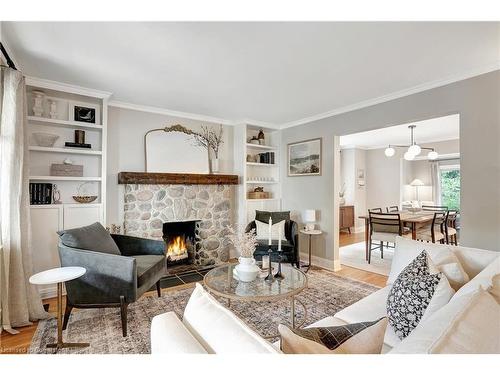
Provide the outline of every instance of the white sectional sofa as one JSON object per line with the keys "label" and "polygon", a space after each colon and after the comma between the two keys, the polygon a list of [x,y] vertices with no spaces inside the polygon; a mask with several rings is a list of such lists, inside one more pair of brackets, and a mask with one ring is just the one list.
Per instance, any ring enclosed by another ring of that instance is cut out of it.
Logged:
{"label": "white sectional sofa", "polygon": [[[340,311],[332,317],[326,317],[310,326],[329,326],[376,320],[386,315],[386,301],[391,285],[398,273],[417,255],[423,250],[427,251],[431,260],[443,258],[443,254],[451,252],[456,256],[470,280],[464,285],[459,286],[447,305],[419,323],[416,329],[402,342],[389,325],[386,331],[382,353],[428,353],[441,352],[435,348],[435,344],[445,333],[449,334],[454,321],[460,318],[460,314],[469,297],[480,287],[487,288],[492,285],[492,277],[500,273],[500,252],[455,246],[430,244],[410,240],[401,237],[397,240],[394,258],[388,285],[354,304]],[[182,322],[173,312],[164,313],[153,318],[151,330],[151,349],[153,354],[194,353],[257,353],[280,354],[279,349],[262,338],[231,312],[221,305],[203,289],[201,285],[197,285],[185,310]],[[490,311],[480,313],[490,320],[490,325],[484,334],[484,340],[459,345],[458,352],[500,352],[500,315],[496,316],[498,312],[494,306]]]}

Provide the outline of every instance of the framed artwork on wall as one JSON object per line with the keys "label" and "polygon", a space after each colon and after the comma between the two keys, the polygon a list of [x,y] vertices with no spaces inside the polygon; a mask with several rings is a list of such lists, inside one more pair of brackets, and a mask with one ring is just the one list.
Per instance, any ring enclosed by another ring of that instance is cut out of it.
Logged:
{"label": "framed artwork on wall", "polygon": [[322,138],[312,139],[288,144],[288,176],[317,176],[322,174]]}
{"label": "framed artwork on wall", "polygon": [[100,125],[100,106],[89,103],[83,103],[70,101],[69,103],[69,107],[68,111],[69,115],[69,120],[72,121],[82,122]]}

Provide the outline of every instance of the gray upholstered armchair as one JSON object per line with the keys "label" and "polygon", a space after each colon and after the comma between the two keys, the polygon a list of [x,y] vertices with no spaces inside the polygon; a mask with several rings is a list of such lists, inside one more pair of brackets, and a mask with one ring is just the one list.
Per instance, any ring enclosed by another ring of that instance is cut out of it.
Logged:
{"label": "gray upholstered armchair", "polygon": [[63,328],[65,330],[73,307],[82,308],[120,307],[123,337],[127,336],[127,305],[134,302],[143,294],[156,284],[158,296],[161,297],[160,280],[165,274],[166,267],[165,246],[164,242],[122,235],[110,235],[101,224],[96,223],[89,226],[58,232],[60,236],[59,251],[61,266],[80,266],[86,268],[87,272],[80,278],[66,282],[67,300]]}

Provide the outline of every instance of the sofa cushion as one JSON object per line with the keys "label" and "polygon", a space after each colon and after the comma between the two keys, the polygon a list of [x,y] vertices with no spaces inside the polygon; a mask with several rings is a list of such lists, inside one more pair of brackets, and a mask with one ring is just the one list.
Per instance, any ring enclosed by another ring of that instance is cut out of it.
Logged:
{"label": "sofa cushion", "polygon": [[478,274],[469,282],[457,291],[453,297],[452,300],[474,291],[480,286],[485,289],[489,288],[492,284],[492,278],[496,275],[500,273],[500,257],[497,257],[482,271]]}
{"label": "sofa cushion", "polygon": [[347,324],[336,324],[326,327],[311,327],[303,329],[295,329],[280,324],[278,328],[281,336],[282,350],[285,354],[380,354],[382,349],[384,333],[387,325],[387,318],[383,317],[376,321]]}
{"label": "sofa cushion", "polygon": [[430,261],[425,251],[421,251],[423,252],[418,256],[399,274],[392,287],[387,300],[387,315],[389,319],[389,323],[393,328],[398,337],[402,339],[408,336],[411,331],[419,324],[426,314],[429,316],[447,303],[450,299],[454,292],[450,286],[445,276],[441,273],[431,273]]}
{"label": "sofa cushion", "polygon": [[113,239],[106,229],[98,222],[83,227],[59,231],[57,233],[60,237],[61,241],[64,245],[69,247],[116,255],[121,255],[121,252]]}
{"label": "sofa cushion", "polygon": [[183,324],[174,312],[167,312],[153,317],[151,325],[151,354],[207,354],[207,351],[203,347]]}
{"label": "sofa cushion", "polygon": [[[371,294],[355,303],[336,313],[334,317],[348,323],[353,323],[367,321],[372,321],[386,315],[386,302],[391,286],[387,286]],[[387,326],[384,338],[384,343],[389,349],[396,345],[401,341],[396,335],[393,329],[389,324]]]}
{"label": "sofa cushion", "polygon": [[463,268],[457,257],[449,247],[445,245],[440,245],[420,242],[401,237],[397,237],[396,242],[396,247],[394,253],[391,270],[386,284],[392,284],[398,276],[400,272],[424,250],[426,251],[432,261],[439,271],[443,272],[454,289],[457,290],[462,286],[469,281],[469,277]]}
{"label": "sofa cushion", "polygon": [[144,285],[148,284],[148,287],[154,284],[158,279],[157,275],[163,272],[165,268],[165,257],[161,255],[140,255],[132,257],[136,259],[137,273],[137,285],[139,288]]}
{"label": "sofa cushion", "polygon": [[390,354],[455,353],[500,353],[500,307],[493,297],[479,286],[476,291],[457,297],[414,329],[410,335],[392,350]]}
{"label": "sofa cushion", "polygon": [[269,218],[272,218],[273,223],[277,223],[284,220],[287,221],[291,220],[290,215],[290,211],[281,211],[273,212],[256,210],[255,220],[267,223],[269,222]]}
{"label": "sofa cushion", "polygon": [[250,328],[230,311],[224,307],[208,293],[207,293],[198,282],[189,300],[184,312],[183,323],[209,353],[237,353],[241,354],[264,353],[273,354],[280,353],[273,346]]}

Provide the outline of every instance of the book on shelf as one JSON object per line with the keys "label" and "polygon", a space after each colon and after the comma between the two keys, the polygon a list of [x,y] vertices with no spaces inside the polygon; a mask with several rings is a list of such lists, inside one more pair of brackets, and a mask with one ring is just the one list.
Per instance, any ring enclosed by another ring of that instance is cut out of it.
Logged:
{"label": "book on shelf", "polygon": [[52,204],[52,195],[53,185],[50,183],[30,183],[29,186],[30,201],[30,205],[37,205]]}
{"label": "book on shelf", "polygon": [[275,153],[273,152],[268,152],[264,153],[260,153],[259,156],[259,163],[266,164],[275,164]]}
{"label": "book on shelf", "polygon": [[83,148],[91,148],[91,144],[81,143],[69,142],[65,142],[65,147]]}

